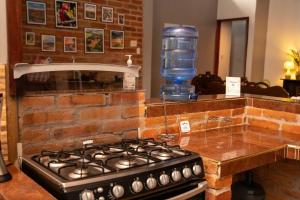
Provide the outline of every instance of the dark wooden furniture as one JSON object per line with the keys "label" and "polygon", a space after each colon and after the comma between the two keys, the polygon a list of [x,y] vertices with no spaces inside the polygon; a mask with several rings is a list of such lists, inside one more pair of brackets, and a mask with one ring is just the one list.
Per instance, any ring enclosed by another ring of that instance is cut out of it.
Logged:
{"label": "dark wooden furniture", "polygon": [[[210,73],[211,72],[207,72],[204,74],[200,74],[194,77],[191,83],[191,84],[195,86],[195,90],[196,94],[203,95],[220,94],[224,94],[225,92],[225,81],[223,80],[218,76]],[[260,95],[289,98],[288,97],[290,96],[288,92],[283,88],[279,86],[273,86],[271,87],[267,84],[263,82],[249,82],[246,78],[242,77],[241,80],[241,93],[253,94]]]}
{"label": "dark wooden furniture", "polygon": [[283,79],[282,79],[280,80],[283,80],[283,87],[290,95],[291,96],[300,96],[300,80]]}

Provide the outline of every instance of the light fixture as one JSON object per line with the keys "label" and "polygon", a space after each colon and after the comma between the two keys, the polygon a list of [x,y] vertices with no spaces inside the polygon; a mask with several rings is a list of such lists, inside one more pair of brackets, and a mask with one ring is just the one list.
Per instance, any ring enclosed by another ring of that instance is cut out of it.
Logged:
{"label": "light fixture", "polygon": [[285,79],[295,79],[295,72],[294,68],[295,70],[294,62],[292,61],[285,61],[284,64],[285,75]]}

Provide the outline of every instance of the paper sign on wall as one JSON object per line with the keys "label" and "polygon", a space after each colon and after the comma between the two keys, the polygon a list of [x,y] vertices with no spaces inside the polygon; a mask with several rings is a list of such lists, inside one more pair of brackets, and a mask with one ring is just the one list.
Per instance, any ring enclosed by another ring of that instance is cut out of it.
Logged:
{"label": "paper sign on wall", "polygon": [[241,88],[241,78],[239,77],[226,77],[226,95],[229,96],[240,96]]}
{"label": "paper sign on wall", "polygon": [[180,121],[180,125],[181,133],[189,133],[190,131],[190,126],[189,121],[185,120],[184,121]]}

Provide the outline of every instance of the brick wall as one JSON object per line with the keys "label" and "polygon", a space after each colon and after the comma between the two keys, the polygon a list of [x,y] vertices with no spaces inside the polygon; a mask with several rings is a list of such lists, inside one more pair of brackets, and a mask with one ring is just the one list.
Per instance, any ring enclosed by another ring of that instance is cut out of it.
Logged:
{"label": "brick wall", "polygon": [[[142,27],[143,5],[143,0],[76,0],[78,7],[78,28],[76,29],[56,28],[54,11],[55,1],[39,0],[39,2],[46,2],[47,6],[47,25],[37,25],[27,24],[26,19],[26,0],[23,0],[23,25],[22,29],[23,35],[23,62],[32,63],[36,56],[46,57],[50,56],[54,62],[71,62],[73,55],[77,62],[113,63],[116,64],[125,64],[127,59],[124,55],[129,54],[133,54],[133,64],[142,65],[142,54],[138,55],[136,53],[136,48],[130,47],[130,40],[136,40],[138,44],[137,46],[142,49],[142,43],[143,31]],[[105,30],[105,39],[104,43],[105,49],[103,54],[84,54],[84,28],[99,28]],[[120,30],[125,31],[125,49],[110,49],[110,39],[109,41],[110,30]],[[41,34],[52,35],[56,35],[56,52],[41,52]],[[77,53],[63,53],[63,36],[77,37]],[[97,19],[96,21],[84,19],[84,3],[91,3],[97,5]],[[101,6],[111,7],[114,8],[114,23],[107,23],[101,22]],[[33,46],[27,46],[25,43],[25,32],[35,32],[36,36],[36,44]],[[125,25],[118,25],[117,18],[119,14],[125,14]]]}
{"label": "brick wall", "polygon": [[19,102],[19,111],[18,115],[19,121],[19,129],[20,139],[23,144],[23,154],[29,154],[38,152],[43,149],[54,150],[59,150],[63,148],[74,147],[78,147],[82,145],[82,141],[91,137],[97,143],[110,143],[119,141],[123,138],[136,138],[138,135],[138,128],[143,125],[144,105],[144,92],[140,92],[118,92],[106,94],[102,93],[66,94],[58,94],[39,96],[39,95],[22,97]]}
{"label": "brick wall", "polygon": [[247,115],[246,121],[249,125],[254,126],[260,127],[273,130],[277,130],[282,131],[282,134],[288,138],[296,140],[300,138],[300,110],[298,110],[298,106],[296,102],[295,106],[288,102],[283,102],[271,100],[253,99],[248,99],[246,109],[246,117]]}
{"label": "brick wall", "polygon": [[[228,109],[213,111],[200,112],[192,113],[188,113],[173,115],[167,115],[167,127],[168,133],[180,133],[179,126],[180,121],[184,120],[188,120],[191,128],[191,132],[203,131],[206,129],[211,129],[230,126],[240,125],[244,124],[244,108],[238,108],[234,109]],[[142,132],[143,137],[152,137],[156,138],[160,134],[165,132],[165,119],[163,115],[159,117],[149,117],[145,118],[145,125]],[[228,122],[210,121],[207,124],[207,119],[211,116],[224,116],[232,118],[232,122]]]}

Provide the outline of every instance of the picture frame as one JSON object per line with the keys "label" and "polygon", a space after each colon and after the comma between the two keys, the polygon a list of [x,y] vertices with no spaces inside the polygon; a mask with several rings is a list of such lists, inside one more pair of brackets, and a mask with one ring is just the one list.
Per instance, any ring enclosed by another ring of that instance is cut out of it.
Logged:
{"label": "picture frame", "polygon": [[26,37],[25,42],[26,40],[26,45],[33,46],[35,45],[35,33],[33,32],[26,32],[25,35],[25,39]]}
{"label": "picture frame", "polygon": [[45,25],[46,25],[46,3],[40,2],[26,1],[26,5],[27,19],[27,24]]}
{"label": "picture frame", "polygon": [[88,3],[85,3],[84,6],[84,19],[92,20],[96,20],[96,17],[97,5]]}
{"label": "picture frame", "polygon": [[67,53],[76,53],[77,51],[77,38],[75,37],[64,37],[64,52]]}
{"label": "picture frame", "polygon": [[124,49],[124,31],[112,30],[110,32],[110,48],[113,49]]}
{"label": "picture frame", "polygon": [[104,29],[86,28],[84,29],[85,35],[85,53],[104,53]]}
{"label": "picture frame", "polygon": [[55,52],[56,50],[56,36],[52,35],[42,35],[41,37],[41,41],[42,51],[47,52]]}
{"label": "picture frame", "polygon": [[121,25],[125,25],[125,15],[123,14],[118,14],[118,24]]}
{"label": "picture frame", "polygon": [[61,28],[78,28],[77,11],[77,2],[64,0],[55,0],[55,11],[56,23],[56,27]]}
{"label": "picture frame", "polygon": [[113,8],[111,7],[102,7],[102,22],[107,22],[112,23],[113,21]]}

